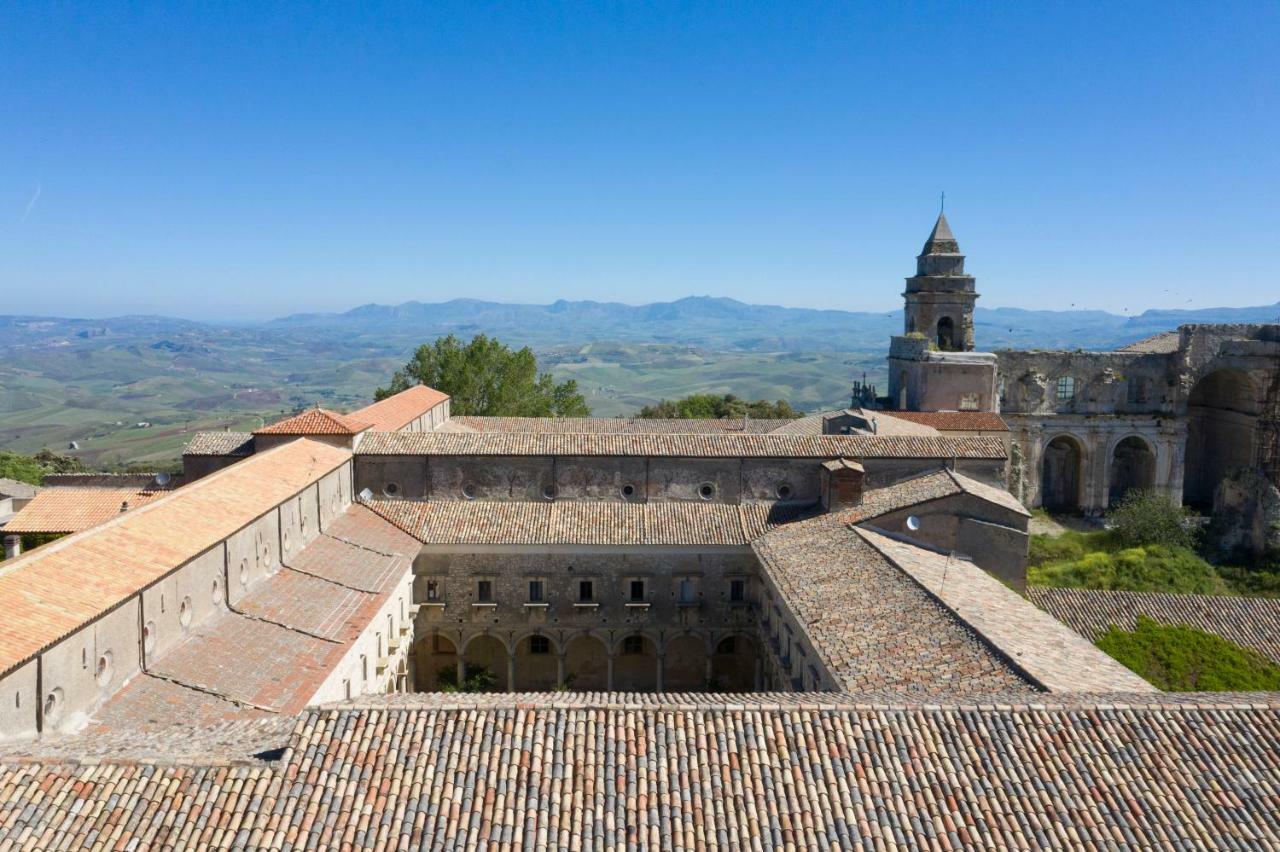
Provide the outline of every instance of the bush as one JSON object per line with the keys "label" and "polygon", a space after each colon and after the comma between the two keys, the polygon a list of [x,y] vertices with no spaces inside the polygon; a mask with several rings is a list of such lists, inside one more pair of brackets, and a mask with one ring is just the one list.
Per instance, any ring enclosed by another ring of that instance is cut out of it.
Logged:
{"label": "bush", "polygon": [[1108,515],[1112,531],[1125,546],[1132,547],[1159,544],[1191,549],[1196,546],[1196,531],[1187,525],[1187,517],[1182,507],[1174,504],[1165,496],[1152,490],[1130,490]]}
{"label": "bush", "polygon": [[1280,691],[1280,667],[1256,651],[1242,647],[1220,637],[1186,626],[1169,626],[1140,615],[1133,633],[1112,627],[1096,643],[1102,650],[1160,689],[1169,691]]}
{"label": "bush", "polygon": [[456,692],[473,693],[493,691],[496,685],[496,675],[485,667],[477,666],[465,666],[464,680],[460,686],[457,681],[456,665],[450,665],[441,668],[437,674],[437,687],[439,691],[450,693]]}
{"label": "bush", "polygon": [[1222,594],[1230,591],[1214,567],[1186,548],[1161,545],[1125,548],[1113,551],[1094,550],[1074,556],[1074,548],[1082,545],[1069,542],[1057,552],[1072,554],[1063,559],[1048,561],[1030,566],[1027,581],[1033,585],[1053,587],[1176,593]]}

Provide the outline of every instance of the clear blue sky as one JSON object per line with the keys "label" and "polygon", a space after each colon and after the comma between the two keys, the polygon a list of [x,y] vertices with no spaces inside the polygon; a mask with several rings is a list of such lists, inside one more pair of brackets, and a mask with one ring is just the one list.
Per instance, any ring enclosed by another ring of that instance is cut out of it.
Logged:
{"label": "clear blue sky", "polygon": [[1128,308],[1264,304],[1280,299],[1274,271],[1280,249],[1280,2],[1246,3],[547,4],[328,4],[320,11],[293,4],[3,4],[0,11],[0,311],[81,315],[152,312],[200,318],[251,318],[377,302],[473,297],[530,302],[586,298],[640,303],[702,293],[780,305],[892,310],[946,190],[947,211],[987,306]]}

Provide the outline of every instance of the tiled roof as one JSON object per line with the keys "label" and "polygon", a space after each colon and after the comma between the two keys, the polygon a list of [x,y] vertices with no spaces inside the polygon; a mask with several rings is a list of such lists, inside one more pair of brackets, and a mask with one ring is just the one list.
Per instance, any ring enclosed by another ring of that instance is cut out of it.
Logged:
{"label": "tiled roof", "polygon": [[738,434],[759,434],[768,433],[793,421],[786,419],[751,419],[733,418],[711,419],[623,418],[558,418],[470,416],[456,416],[451,418],[451,422],[476,432],[497,432],[523,434]]}
{"label": "tiled roof", "polygon": [[1190,626],[1221,637],[1244,647],[1252,648],[1280,664],[1280,600],[1206,595],[1182,595],[1139,592],[1028,587],[1028,595],[1038,605],[1082,634],[1095,640],[1111,626],[1133,631],[1140,613],[1164,624]]}
{"label": "tiled roof", "polygon": [[322,848],[615,848],[724,849],[915,848],[949,849],[1275,848],[1280,842],[1275,806],[1280,797],[1280,711],[1245,699],[1208,706],[925,706],[902,709],[810,696],[810,706],[758,706],[750,700],[705,709],[680,703],[557,708],[546,696],[504,696],[502,706],[465,709],[434,705],[437,698],[464,706],[463,696],[423,696],[417,707],[313,710],[301,717],[288,750],[278,764],[14,763],[0,767],[0,847],[317,849]]}
{"label": "tiled roof", "polygon": [[368,423],[372,429],[380,431],[395,431],[401,429],[445,400],[449,399],[448,395],[424,385],[417,385],[353,412],[348,416],[358,421]]}
{"label": "tiled roof", "polygon": [[994,412],[968,411],[947,411],[925,412],[899,411],[889,411],[875,412],[878,417],[891,418],[928,426],[941,432],[954,431],[991,431],[1008,432],[1009,427],[999,414]]}
{"label": "tiled roof", "polygon": [[362,455],[477,455],[711,457],[831,458],[844,456],[858,458],[934,458],[1005,459],[1006,455],[1002,439],[995,437],[820,436],[701,434],[538,434],[429,432],[425,433],[371,432],[365,436],[357,452]]}
{"label": "tiled roof", "polygon": [[127,503],[130,512],[172,492],[164,490],[142,490],[130,488],[58,487],[43,489],[5,525],[5,533],[70,533],[88,529],[122,515],[122,504]]}
{"label": "tiled roof", "polygon": [[0,672],[6,671],[75,630],[220,541],[350,459],[349,451],[302,439],[266,452],[194,482],[141,508],[123,514],[99,526],[43,546],[0,567],[0,653]]}
{"label": "tiled roof", "polygon": [[759,504],[737,505],[661,502],[639,503],[615,503],[595,501],[517,502],[500,501],[484,502],[452,501],[439,503],[379,500],[365,504],[409,534],[428,544],[617,545],[708,545],[743,546],[767,530],[793,519],[803,510]]}
{"label": "tiled roof", "polygon": [[857,528],[858,535],[934,597],[1035,682],[1051,692],[1152,692],[1154,687],[1077,634],[1048,615],[973,563],[917,547],[866,528]]}
{"label": "tiled roof", "polygon": [[[893,417],[886,416],[887,412],[879,410],[859,410],[860,416],[875,422],[877,436],[935,436],[940,433],[931,426]],[[824,435],[827,419],[840,416],[845,413],[848,409],[821,412],[789,421],[784,421],[776,428],[770,431],[774,434],[807,435]],[[867,431],[860,431],[855,434],[873,434]]]}
{"label": "tiled roof", "polygon": [[183,456],[245,456],[252,455],[254,446],[252,433],[221,431],[211,431],[209,432],[197,432],[183,449]]}
{"label": "tiled roof", "polygon": [[40,491],[40,488],[31,484],[7,478],[0,478],[0,497],[11,497],[21,499],[29,499],[35,496],[36,493]]}
{"label": "tiled roof", "polygon": [[1026,680],[949,611],[837,517],[825,516],[777,528],[752,543],[766,573],[807,635],[812,648],[841,687],[852,692],[918,693],[952,697],[1036,690]]}
{"label": "tiled roof", "polygon": [[353,435],[370,428],[370,424],[352,415],[346,415],[316,407],[270,425],[255,430],[253,434],[280,435]]}
{"label": "tiled roof", "polygon": [[1181,337],[1177,330],[1159,333],[1119,348],[1119,352],[1150,354],[1169,354],[1177,351]]}
{"label": "tiled roof", "polygon": [[927,502],[963,493],[968,493],[1028,517],[1029,513],[1020,502],[1005,490],[988,485],[953,471],[943,470],[908,479],[883,488],[868,490],[859,504],[836,514],[846,523],[862,523],[889,513]]}

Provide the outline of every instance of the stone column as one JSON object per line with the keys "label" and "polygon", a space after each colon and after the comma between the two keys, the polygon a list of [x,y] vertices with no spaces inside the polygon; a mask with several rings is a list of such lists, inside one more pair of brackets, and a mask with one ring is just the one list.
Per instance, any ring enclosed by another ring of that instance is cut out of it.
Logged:
{"label": "stone column", "polygon": [[714,672],[713,669],[713,654],[712,650],[709,650],[706,658],[705,675],[705,683],[709,685],[712,681]]}
{"label": "stone column", "polygon": [[514,652],[508,651],[507,656],[507,692],[515,692],[515,685],[516,661]]}
{"label": "stone column", "polygon": [[464,657],[462,651],[458,650],[456,658],[456,676],[458,689],[461,689],[465,679],[466,671]]}
{"label": "stone column", "polygon": [[763,660],[759,657],[757,657],[754,664],[754,670],[753,687],[754,691],[759,692],[763,690],[764,683],[763,670]]}
{"label": "stone column", "polygon": [[660,693],[664,691],[664,681],[665,653],[659,653],[655,656],[657,661],[656,668],[656,691]]}
{"label": "stone column", "polygon": [[5,535],[3,541],[5,559],[12,559],[20,556],[22,551],[21,540],[21,536],[17,535]]}
{"label": "stone column", "polygon": [[564,687],[566,676],[566,657],[565,653],[559,653],[557,659],[557,687]]}
{"label": "stone column", "polygon": [[615,654],[610,650],[607,656],[607,666],[606,689],[611,692],[614,690],[614,672]]}

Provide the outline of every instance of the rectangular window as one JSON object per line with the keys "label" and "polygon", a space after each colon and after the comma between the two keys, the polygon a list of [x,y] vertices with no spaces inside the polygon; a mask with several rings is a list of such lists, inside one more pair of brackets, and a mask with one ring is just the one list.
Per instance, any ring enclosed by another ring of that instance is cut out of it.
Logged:
{"label": "rectangular window", "polygon": [[492,582],[487,580],[478,581],[477,592],[477,600],[480,602],[492,602]]}
{"label": "rectangular window", "polygon": [[624,639],[622,652],[626,655],[639,655],[644,653],[644,639],[640,636],[629,636]]}
{"label": "rectangular window", "polygon": [[694,602],[694,584],[692,579],[684,578],[679,581],[679,602],[683,604],[689,604]]}
{"label": "rectangular window", "polygon": [[368,674],[367,657],[361,654],[360,659],[362,675],[362,680],[367,681],[368,679]]}
{"label": "rectangular window", "polygon": [[593,581],[586,580],[579,583],[579,600],[582,602],[593,602]]}
{"label": "rectangular window", "polygon": [[529,638],[530,649],[530,653],[535,654],[542,655],[550,653],[550,646],[548,637],[539,635],[536,635]]}
{"label": "rectangular window", "polygon": [[529,602],[534,603],[539,603],[544,602],[544,585],[542,580],[531,580],[529,583]]}
{"label": "rectangular window", "polygon": [[1059,401],[1066,401],[1072,399],[1075,393],[1075,381],[1074,377],[1068,376],[1058,378],[1056,386],[1056,396]]}
{"label": "rectangular window", "polygon": [[979,410],[979,394],[975,393],[967,393],[960,396],[959,407],[959,411],[975,411]]}
{"label": "rectangular window", "polygon": [[730,581],[730,593],[729,597],[731,602],[739,603],[745,601],[745,581],[740,579],[735,579]]}
{"label": "rectangular window", "polygon": [[435,580],[428,580],[426,584],[426,601],[433,602],[439,600],[439,582]]}
{"label": "rectangular window", "polygon": [[644,602],[645,598],[645,584],[643,580],[632,580],[630,583],[630,602]]}

